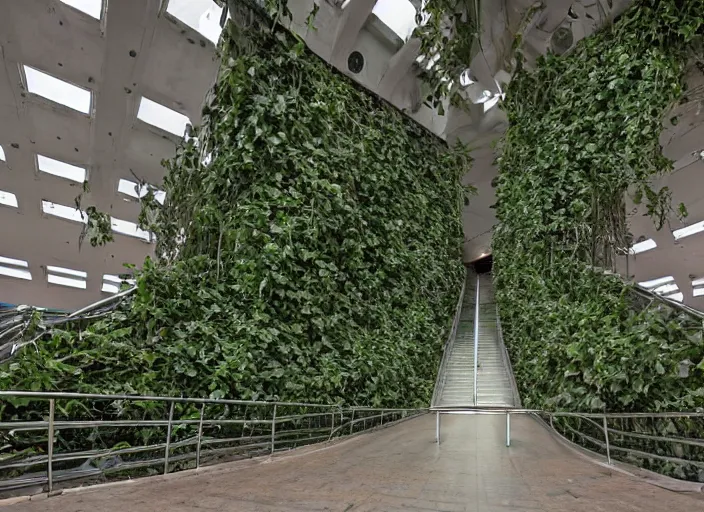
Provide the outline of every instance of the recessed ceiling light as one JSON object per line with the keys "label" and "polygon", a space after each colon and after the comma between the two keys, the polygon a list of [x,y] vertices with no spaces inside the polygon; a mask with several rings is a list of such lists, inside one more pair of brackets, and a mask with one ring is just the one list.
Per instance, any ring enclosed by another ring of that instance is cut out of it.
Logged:
{"label": "recessed ceiling light", "polygon": [[87,272],[81,271],[61,267],[51,266],[47,266],[47,271],[55,273],[63,274],[78,277],[87,278]]}
{"label": "recessed ceiling light", "polygon": [[656,242],[652,239],[647,240],[634,244],[630,250],[629,249],[629,254],[635,255],[652,249],[656,248],[657,246]]}
{"label": "recessed ceiling light", "polygon": [[138,119],[178,136],[185,136],[186,126],[190,121],[188,117],[145,97],[142,97],[137,115]]}
{"label": "recessed ceiling light", "polygon": [[28,66],[23,65],[27,84],[27,88],[30,93],[38,95],[88,115],[91,107],[91,91],[77,86]]}
{"label": "recessed ceiling light", "polygon": [[673,231],[674,240],[678,240],[704,231],[704,220],[695,224]]}
{"label": "recessed ceiling light", "polygon": [[19,267],[28,268],[29,266],[27,261],[4,257],[0,256],[0,264],[7,265],[15,266]]}
{"label": "recessed ceiling light", "polygon": [[0,275],[21,279],[28,280],[32,280],[31,274],[28,270],[24,270],[10,267],[0,266]]}
{"label": "recessed ceiling light", "polygon": [[220,20],[223,9],[212,0],[170,0],[166,12],[195,30],[217,45],[221,31]]}
{"label": "recessed ceiling light", "polygon": [[86,179],[87,172],[85,168],[73,165],[63,162],[38,154],[37,157],[37,163],[38,169],[42,172],[77,182],[82,184]]}
{"label": "recessed ceiling light", "polygon": [[4,257],[0,257],[0,275],[19,279],[32,280],[31,273],[27,270],[29,266],[27,261]]}
{"label": "recessed ceiling light", "polygon": [[152,241],[152,235],[147,231],[140,229],[137,224],[128,221],[122,220],[112,217],[111,220],[112,229],[116,232],[124,235],[139,238],[148,242]]}
{"label": "recessed ceiling light", "polygon": [[405,42],[409,39],[417,25],[416,22],[416,9],[410,1],[406,0],[377,0],[373,8],[372,13]]}
{"label": "recessed ceiling light", "polygon": [[52,266],[46,266],[47,274],[47,281],[52,284],[82,289],[86,289],[87,285],[86,281],[87,277],[87,272],[60,267]]}
{"label": "recessed ceiling light", "polygon": [[18,207],[18,203],[16,195],[12,193],[0,190],[0,205],[3,205],[16,208]]}
{"label": "recessed ceiling light", "polygon": [[678,291],[679,289],[677,284],[673,283],[669,284],[668,284],[652,289],[653,292],[656,293],[660,295],[665,295],[673,293]]}
{"label": "recessed ceiling light", "polygon": [[42,210],[45,214],[76,222],[84,223],[87,221],[84,213],[77,209],[70,207],[43,200],[42,203]]}
{"label": "recessed ceiling light", "polygon": [[94,18],[99,20],[101,18],[101,14],[102,0],[62,0],[60,1],[72,7],[89,15]]}
{"label": "recessed ceiling light", "polygon": [[682,292],[678,292],[680,293],[675,293],[671,295],[667,295],[665,298],[676,301],[677,302],[682,302],[684,298],[684,296]]}
{"label": "recessed ceiling light", "polygon": [[85,280],[66,277],[52,274],[47,274],[47,281],[52,284],[63,286],[76,288],[83,289],[87,289],[87,284]]}
{"label": "recessed ceiling light", "polygon": [[648,281],[641,282],[637,283],[644,288],[650,289],[670,283],[675,281],[673,276],[668,276],[659,278]]}
{"label": "recessed ceiling light", "polygon": [[[120,179],[118,183],[118,192],[125,194],[134,198],[140,198],[146,196],[149,189],[149,185],[145,184],[141,186],[137,183],[124,179]],[[162,191],[153,188],[154,196],[159,203],[164,204],[166,193]]]}

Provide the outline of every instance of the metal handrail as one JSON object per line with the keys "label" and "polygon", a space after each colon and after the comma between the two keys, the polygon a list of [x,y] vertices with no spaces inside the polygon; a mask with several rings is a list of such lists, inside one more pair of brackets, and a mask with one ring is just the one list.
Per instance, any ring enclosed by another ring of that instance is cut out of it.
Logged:
{"label": "metal handrail", "polygon": [[466,284],[469,276],[469,270],[466,270],[464,279],[461,287],[459,299],[457,303],[450,332],[443,348],[443,353],[437,375],[436,382],[431,400],[431,407],[436,405],[442,395],[442,391],[445,385],[446,375],[445,369],[448,363],[449,358],[453,348],[460,320],[466,288]]}
{"label": "metal handrail", "polygon": [[519,407],[520,408],[522,404],[517,384],[508,352],[504,342],[503,333],[500,318],[500,313],[498,303],[496,303],[496,324],[499,346],[503,362],[508,374],[514,406]]}
{"label": "metal handrail", "polygon": [[[268,454],[302,445],[329,440],[333,437],[354,434],[427,412],[427,409],[399,408],[380,408],[292,402],[218,399],[62,392],[0,391],[0,398],[26,398],[50,402],[48,417],[33,421],[0,421],[0,431],[9,431],[8,437],[17,439],[18,434],[46,431],[46,455],[23,456],[21,452],[0,458],[0,471],[26,469],[40,465],[47,467],[45,472],[0,480],[0,492],[21,488],[46,485],[48,492],[52,492],[55,483],[96,476],[104,476],[114,472],[163,465],[165,475],[173,469],[174,463],[195,463],[195,469],[201,466],[201,448],[208,447],[207,455],[216,457],[237,455]],[[165,442],[116,448],[82,449],[54,454],[55,438],[68,430],[110,428],[150,429],[166,427]],[[56,403],[61,400],[87,400],[121,402],[157,402],[168,406],[168,419],[56,419]],[[233,418],[208,418],[205,414],[206,406],[245,406],[244,416]],[[110,467],[74,467],[68,470],[56,469],[55,464],[84,460],[88,462],[107,457],[118,458],[118,463]],[[241,436],[220,438],[204,434],[203,427],[226,428],[241,427]],[[175,417],[175,404],[200,405],[200,419]],[[178,440],[172,439],[176,429],[197,427],[197,434]],[[159,457],[124,462],[120,456],[159,452]],[[303,409],[303,413],[280,414],[284,408]],[[256,417],[247,417],[247,410],[256,413]],[[263,414],[255,411],[264,407]],[[176,450],[184,453],[172,453]]]}

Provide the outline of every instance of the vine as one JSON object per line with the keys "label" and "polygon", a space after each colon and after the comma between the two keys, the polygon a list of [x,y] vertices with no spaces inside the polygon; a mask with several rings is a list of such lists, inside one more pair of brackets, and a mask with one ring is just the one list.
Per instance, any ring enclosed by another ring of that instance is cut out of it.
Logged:
{"label": "vine", "polygon": [[[704,348],[700,323],[663,306],[635,304],[628,286],[618,279],[593,271],[594,267],[613,268],[630,243],[623,199],[629,190],[635,190],[634,200],[645,202],[657,226],[662,229],[671,213],[669,190],[653,190],[650,181],[673,168],[663,155],[658,139],[665,114],[684,93],[683,78],[693,43],[702,37],[704,1],[640,0],[615,23],[580,43],[569,56],[541,58],[533,72],[519,71],[510,85],[503,105],[510,122],[503,144],[497,192],[499,225],[493,240],[497,297],[516,374],[527,406],[587,410],[592,409],[648,411],[681,410],[704,406]],[[697,365],[685,378],[678,375],[679,364],[686,359]]]}
{"label": "vine", "polygon": [[[266,24],[243,25],[248,18],[235,12],[221,43],[222,67],[203,112],[203,123],[166,164],[166,203],[161,207],[150,189],[144,198],[141,224],[156,233],[158,260],[147,259],[136,275],[136,291],[118,307],[92,320],[65,322],[0,367],[0,388],[287,400],[391,406],[428,404],[443,341],[462,280],[460,212],[468,192],[459,184],[471,161],[463,147],[451,149],[391,107],[368,95],[307,51],[302,43]],[[15,414],[21,404],[8,401],[0,414]]]}

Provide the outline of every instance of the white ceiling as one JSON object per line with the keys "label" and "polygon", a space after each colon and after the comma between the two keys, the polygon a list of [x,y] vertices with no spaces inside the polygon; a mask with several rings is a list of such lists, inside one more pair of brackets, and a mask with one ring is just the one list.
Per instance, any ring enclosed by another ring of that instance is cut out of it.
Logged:
{"label": "white ceiling", "polygon": [[[172,156],[187,122],[198,123],[204,95],[213,82],[217,68],[213,43],[218,39],[221,7],[209,0],[0,0],[0,49],[2,57],[0,72],[0,251],[0,301],[73,309],[99,299],[116,290],[114,275],[124,271],[122,263],[140,263],[153,247],[135,226],[139,209],[135,181],[142,180],[158,187],[164,175],[159,161]],[[524,51],[529,63],[553,45],[554,34],[568,32],[571,45],[623,10],[631,0],[545,0],[543,9],[533,9],[534,0],[501,0],[481,2],[481,50],[469,65],[471,81],[463,92],[472,104],[468,111],[449,108],[443,117],[424,103],[418,64],[419,42],[407,37],[415,24],[412,6],[422,3],[416,0],[288,0],[293,16],[289,28],[299,34],[316,54],[450,143],[459,138],[474,147],[474,167],[464,180],[478,188],[478,194],[464,211],[465,261],[472,261],[491,251],[491,231],[496,221],[491,205],[496,201],[491,183],[497,172],[491,143],[503,133],[507,119],[496,105],[510,76],[512,45],[516,33],[523,32]],[[657,233],[641,217],[633,216],[634,235],[654,240],[658,247],[631,258],[627,272],[640,281],[672,276],[688,303],[703,310],[700,298],[692,296],[691,280],[703,276],[704,233],[675,241],[670,231]],[[688,203],[692,223],[704,220],[704,207],[698,185],[703,162],[692,155],[704,147],[695,93],[686,109],[689,117],[663,134],[664,153],[678,161],[678,172],[662,181],[672,188],[676,200]],[[94,205],[112,216],[116,242],[101,248],[78,247],[82,219],[74,204],[85,172],[91,190],[83,194],[81,208]],[[71,98],[73,109],[29,91],[55,81],[48,94]],[[359,73],[350,72],[347,59],[353,51],[361,52],[366,62]],[[306,21],[315,3],[320,6],[311,29]],[[49,266],[81,273],[76,275],[47,270]],[[74,221],[55,216],[64,213]]]}

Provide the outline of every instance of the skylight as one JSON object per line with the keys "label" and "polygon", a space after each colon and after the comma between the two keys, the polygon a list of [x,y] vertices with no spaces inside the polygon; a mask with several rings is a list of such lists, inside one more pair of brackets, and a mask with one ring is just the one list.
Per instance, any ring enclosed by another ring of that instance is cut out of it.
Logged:
{"label": "skylight", "polygon": [[0,275],[19,279],[32,280],[31,273],[27,270],[29,266],[27,261],[4,257],[0,256]]}
{"label": "skylight", "polygon": [[678,230],[673,231],[673,235],[676,240],[690,236],[704,231],[704,221],[702,221],[697,223]]}
{"label": "skylight", "polygon": [[629,249],[629,254],[634,255],[656,248],[657,246],[656,242],[652,238],[647,240],[634,244],[630,250]]}
{"label": "skylight", "polygon": [[0,190],[0,205],[2,205],[16,208],[18,207],[18,203],[16,195],[12,193]]}
{"label": "skylight", "polygon": [[409,0],[377,0],[372,12],[381,21],[400,37],[404,42],[408,40],[416,27],[416,9]]}
{"label": "skylight", "polygon": [[6,159],[4,151],[1,145],[0,147],[0,159],[1,161],[5,161]]}
{"label": "skylight", "polygon": [[167,9],[168,13],[182,22],[195,30],[215,44],[217,44],[221,32],[220,21],[222,11],[222,7],[218,6],[213,0],[170,0]]}
{"label": "skylight", "polygon": [[178,136],[185,136],[186,126],[190,121],[188,117],[145,97],[142,97],[137,115],[138,119]]}
{"label": "skylight", "polygon": [[127,283],[131,285],[135,283],[134,279],[123,279],[116,275],[103,274],[103,281],[101,291],[105,293],[117,293],[120,291],[120,287],[122,283]]}
{"label": "skylight", "polygon": [[47,281],[52,284],[82,289],[86,289],[87,285],[86,281],[87,277],[87,272],[60,267],[52,266],[47,266]]}
{"label": "skylight", "polygon": [[77,182],[82,184],[86,179],[87,172],[85,168],[76,166],[66,163],[38,154],[37,157],[37,163],[38,169],[42,172]]}
{"label": "skylight", "polygon": [[48,201],[42,200],[42,210],[45,214],[76,222],[82,223],[86,223],[85,215],[79,210],[72,207],[65,206]]}
{"label": "skylight", "polygon": [[656,288],[662,286],[666,284],[673,283],[675,281],[673,275],[664,277],[638,283],[641,286],[647,289],[651,289]]}
{"label": "skylight", "polygon": [[60,1],[99,20],[101,17],[101,10],[102,0],[62,0]]}
{"label": "skylight", "polygon": [[[141,186],[137,183],[124,179],[120,179],[118,185],[118,192],[134,198],[139,198],[144,197],[148,193],[150,186],[146,184]],[[157,189],[152,188],[155,198],[159,203],[164,204],[166,193]]]}
{"label": "skylight", "polygon": [[27,88],[30,93],[38,95],[88,115],[91,108],[91,91],[74,85],[28,66],[23,66],[27,84]]}
{"label": "skylight", "polygon": [[140,229],[135,223],[122,220],[112,217],[111,220],[112,229],[116,232],[128,236],[139,238],[147,242],[152,241],[152,235],[147,231]]}

